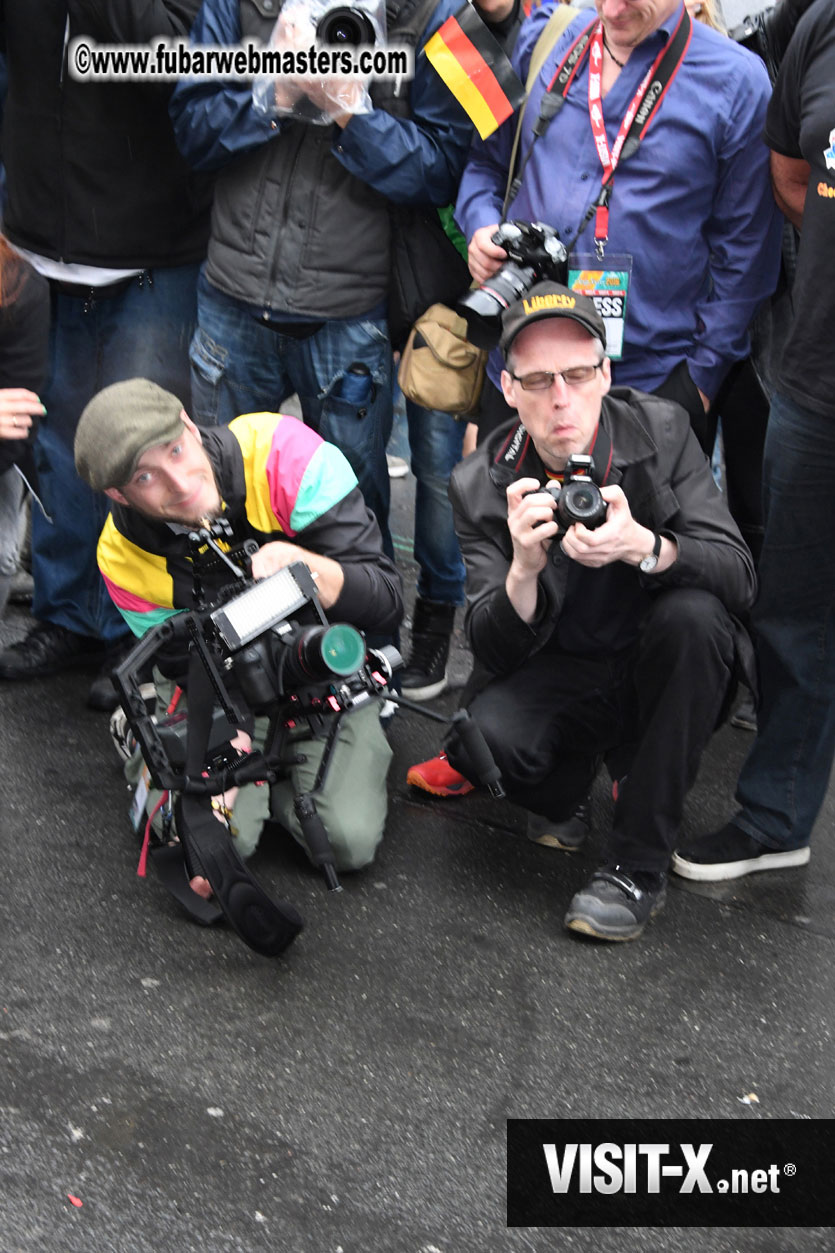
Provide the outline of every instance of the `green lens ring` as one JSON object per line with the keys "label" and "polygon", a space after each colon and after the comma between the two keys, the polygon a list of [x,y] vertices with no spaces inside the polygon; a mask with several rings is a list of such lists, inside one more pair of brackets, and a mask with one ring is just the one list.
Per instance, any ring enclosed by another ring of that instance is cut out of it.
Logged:
{"label": "green lens ring", "polygon": [[344,677],[354,674],[359,670],[365,660],[366,652],[364,639],[358,630],[348,624],[336,624],[328,627],[321,639],[320,648],[322,658],[332,673]]}

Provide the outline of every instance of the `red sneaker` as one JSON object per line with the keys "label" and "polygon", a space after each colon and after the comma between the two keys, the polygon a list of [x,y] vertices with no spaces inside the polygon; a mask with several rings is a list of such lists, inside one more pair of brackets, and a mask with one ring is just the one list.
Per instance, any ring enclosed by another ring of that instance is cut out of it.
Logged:
{"label": "red sneaker", "polygon": [[463,796],[474,790],[474,785],[461,774],[452,768],[445,753],[441,753],[437,756],[411,767],[407,774],[407,783],[440,797]]}

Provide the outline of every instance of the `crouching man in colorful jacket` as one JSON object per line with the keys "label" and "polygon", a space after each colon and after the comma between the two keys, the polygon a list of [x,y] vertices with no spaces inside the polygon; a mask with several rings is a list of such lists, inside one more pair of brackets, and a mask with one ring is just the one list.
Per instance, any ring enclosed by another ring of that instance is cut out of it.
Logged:
{"label": "crouching man in colorful jacket", "polygon": [[[83,480],[112,500],[112,510],[99,541],[97,560],[114,602],[137,637],[179,611],[197,608],[189,536],[196,527],[223,518],[231,530],[230,544],[253,540],[259,545],[250,562],[256,581],[300,560],[309,567],[328,618],[373,634],[391,634],[403,613],[400,578],[392,561],[383,553],[378,524],[364,503],[354,474],[342,453],[294,417],[268,413],[242,415],[225,427],[198,428],[177,398],[146,379],[133,379],[107,387],[92,399],[82,414],[75,441],[76,466]],[[380,699],[375,698],[344,719],[317,806],[329,835],[337,870],[354,870],[370,863],[383,833],[387,809],[386,778],[391,752],[379,722]],[[312,790],[324,746],[321,739],[295,743],[300,761],[288,768],[288,778],[270,787],[248,784],[226,799],[229,823],[242,857],[254,852],[264,821],[274,817],[304,846],[302,831],[292,803],[294,795]],[[232,745],[246,751],[251,740],[244,729]],[[158,695],[165,700],[170,693],[157,670]],[[191,886],[205,896],[209,889],[205,879]],[[224,584],[230,581],[228,570],[215,576]]]}

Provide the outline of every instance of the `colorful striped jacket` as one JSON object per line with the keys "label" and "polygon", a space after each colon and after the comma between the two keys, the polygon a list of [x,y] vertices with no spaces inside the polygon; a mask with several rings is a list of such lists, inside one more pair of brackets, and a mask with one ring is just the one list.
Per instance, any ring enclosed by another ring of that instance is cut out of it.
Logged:
{"label": "colorful striped jacket", "polygon": [[[383,553],[378,525],[363,501],[354,473],[342,453],[294,417],[260,412],[241,416],[227,426],[201,429],[204,446],[211,461],[235,543],[251,538],[262,544],[280,538],[339,561],[344,573],[344,587],[328,614],[332,621],[349,623],[366,632],[389,634],[398,626],[403,614],[401,579],[392,561]],[[98,542],[98,563],[112,599],[137,637],[174,613],[195,607],[188,526],[152,519],[128,507],[115,503]]]}

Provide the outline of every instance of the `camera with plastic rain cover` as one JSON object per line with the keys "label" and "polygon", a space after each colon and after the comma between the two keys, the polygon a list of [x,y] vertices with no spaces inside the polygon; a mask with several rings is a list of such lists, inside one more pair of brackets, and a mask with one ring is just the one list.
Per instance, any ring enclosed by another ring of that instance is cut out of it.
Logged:
{"label": "camera with plastic rain cover", "polygon": [[581,523],[589,530],[596,529],[607,520],[607,504],[593,478],[594,467],[593,458],[586,454],[573,454],[567,460],[561,485],[555,482],[550,482],[540,490],[546,492],[556,502],[556,515],[560,536],[576,523]]}
{"label": "camera with plastic rain cover", "polygon": [[376,44],[379,39],[379,28],[374,11],[359,4],[340,4],[327,8],[318,18],[316,29],[316,38],[319,43],[337,47],[353,47]]}
{"label": "camera with plastic rain cover", "polygon": [[468,292],[457,302],[456,310],[467,322],[469,340],[479,348],[491,349],[500,339],[503,312],[536,283],[544,280],[566,284],[568,267],[568,253],[555,229],[541,222],[531,223],[521,220],[513,220],[502,223],[491,237],[492,242],[505,249],[509,258],[496,273],[478,288]]}

